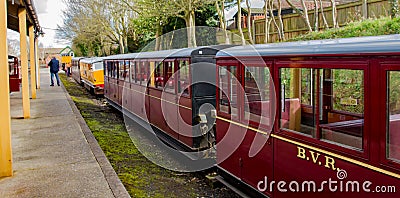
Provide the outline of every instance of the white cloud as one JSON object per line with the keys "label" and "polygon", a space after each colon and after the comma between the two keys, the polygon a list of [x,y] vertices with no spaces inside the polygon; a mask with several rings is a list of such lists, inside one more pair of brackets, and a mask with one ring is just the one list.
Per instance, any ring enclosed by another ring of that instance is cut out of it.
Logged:
{"label": "white cloud", "polygon": [[36,9],[36,12],[39,14],[48,12],[47,11],[47,4],[48,0],[34,0],[34,5]]}
{"label": "white cloud", "polygon": [[66,10],[66,6],[63,0],[50,0],[52,1],[44,0],[34,0],[35,7],[38,13],[39,23],[45,33],[43,37],[39,38],[39,42],[45,47],[64,47],[66,46],[65,42],[58,42],[55,37],[56,33],[57,25],[62,26],[63,22],[62,15],[62,10]]}

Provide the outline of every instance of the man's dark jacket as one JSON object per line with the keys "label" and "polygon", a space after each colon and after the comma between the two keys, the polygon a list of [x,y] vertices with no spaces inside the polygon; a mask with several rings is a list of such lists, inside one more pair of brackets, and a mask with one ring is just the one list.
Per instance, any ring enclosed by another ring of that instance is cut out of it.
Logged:
{"label": "man's dark jacket", "polygon": [[59,69],[59,61],[57,59],[53,58],[48,64],[50,68],[50,72],[53,73],[58,73]]}

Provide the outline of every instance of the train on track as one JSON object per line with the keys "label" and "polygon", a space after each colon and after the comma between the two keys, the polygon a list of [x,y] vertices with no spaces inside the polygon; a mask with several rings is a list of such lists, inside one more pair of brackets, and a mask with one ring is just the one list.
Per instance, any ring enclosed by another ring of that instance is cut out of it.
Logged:
{"label": "train on track", "polygon": [[20,86],[22,79],[20,62],[17,56],[9,54],[8,56],[9,76],[9,86],[10,92],[19,92],[20,90]]}
{"label": "train on track", "polygon": [[400,35],[381,36],[240,46],[210,46],[109,56],[104,58],[104,95],[114,107],[146,121],[191,151],[216,147],[216,166],[219,171],[218,179],[244,196],[261,197],[346,197],[350,196],[365,197],[400,197]]}
{"label": "train on track", "polygon": [[103,58],[97,57],[86,58],[82,57],[73,57],[71,60],[71,74],[73,79],[77,82],[83,86],[91,93],[97,95],[104,95],[104,77],[103,62]]}
{"label": "train on track", "polygon": [[214,57],[219,50],[229,47],[228,45],[214,46],[138,53],[118,55],[111,56],[104,58],[105,84],[105,91],[104,96],[108,99],[111,104],[119,109],[123,109],[139,118],[143,119],[162,131],[174,140],[179,142],[184,149],[191,151],[206,149],[215,142],[215,134],[208,131],[213,131],[213,124],[210,107],[215,107],[216,101],[216,91],[215,78],[216,74]]}

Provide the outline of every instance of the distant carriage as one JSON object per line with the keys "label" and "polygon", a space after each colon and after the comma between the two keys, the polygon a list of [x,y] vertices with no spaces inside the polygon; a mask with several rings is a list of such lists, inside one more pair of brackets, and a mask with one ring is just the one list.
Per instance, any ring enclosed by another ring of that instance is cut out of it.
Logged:
{"label": "distant carriage", "polygon": [[84,86],[87,89],[93,94],[97,95],[101,95],[104,94],[104,79],[103,62],[103,58],[95,57],[91,58],[84,58],[79,60],[80,77],[80,81]]}
{"label": "distant carriage", "polygon": [[20,90],[20,85],[22,77],[21,72],[21,68],[20,66],[18,57],[17,57],[13,55],[8,55],[9,73],[9,82],[10,92],[19,92]]}
{"label": "distant carriage", "polygon": [[[193,48],[189,48],[159,51],[117,55],[105,57],[105,96],[109,103],[119,109],[125,109],[128,114],[136,120],[148,120],[152,126],[156,127],[162,131],[163,137],[174,142],[176,147],[183,148],[191,151],[196,150],[207,149],[213,144],[214,140],[211,120],[211,115],[201,111],[201,107],[205,104],[215,105],[215,95],[216,89],[212,82],[215,82],[215,61],[214,56],[220,50],[229,47],[228,45],[221,45]],[[167,123],[164,117],[170,118]],[[182,119],[178,119],[178,115],[182,115]],[[166,110],[162,111],[163,106]]]}

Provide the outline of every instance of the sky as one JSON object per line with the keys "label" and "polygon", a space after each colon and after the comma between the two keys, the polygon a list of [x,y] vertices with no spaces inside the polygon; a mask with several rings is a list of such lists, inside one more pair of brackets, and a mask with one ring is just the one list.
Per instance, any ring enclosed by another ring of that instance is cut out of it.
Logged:
{"label": "sky", "polygon": [[[55,38],[56,33],[55,29],[57,29],[57,25],[62,26],[63,22],[62,17],[62,10],[66,10],[66,6],[63,0],[33,0],[36,11],[39,18],[39,23],[45,33],[43,37],[39,38],[39,46],[48,47],[62,48],[71,44],[69,41],[61,41]],[[251,0],[251,7],[262,7],[264,4],[264,0]],[[19,40],[19,33],[9,30],[8,33],[8,38],[10,39]],[[232,13],[236,13],[237,7],[235,7],[227,12],[227,18],[229,18]],[[246,7],[245,2],[242,2],[242,6]]]}
{"label": "sky", "polygon": [[[62,48],[70,44],[66,41],[58,41],[55,37],[57,26],[58,25],[62,26],[63,21],[62,18],[62,10],[66,9],[66,5],[64,4],[62,0],[33,0],[39,20],[39,25],[43,28],[44,36],[39,38],[39,46],[47,47],[51,47]],[[8,38],[13,39],[19,40],[19,33],[9,30],[8,33]]]}

